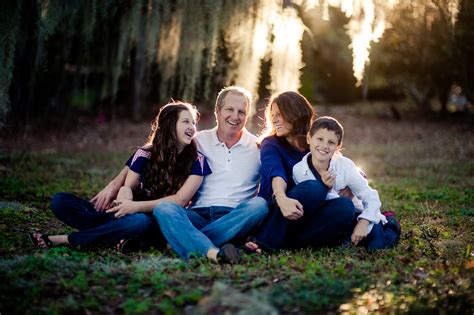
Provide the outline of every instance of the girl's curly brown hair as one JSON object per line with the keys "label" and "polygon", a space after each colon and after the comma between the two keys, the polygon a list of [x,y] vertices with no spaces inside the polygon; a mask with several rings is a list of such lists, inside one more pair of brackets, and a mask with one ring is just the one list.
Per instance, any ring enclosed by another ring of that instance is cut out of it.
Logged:
{"label": "girl's curly brown hair", "polygon": [[143,183],[148,191],[149,197],[155,199],[170,195],[175,194],[184,183],[191,172],[192,166],[197,157],[197,149],[194,140],[178,154],[179,141],[176,132],[176,127],[181,111],[189,110],[197,123],[199,117],[199,113],[193,105],[181,102],[174,102],[166,105],[161,108],[152,125],[145,149],[151,152]]}

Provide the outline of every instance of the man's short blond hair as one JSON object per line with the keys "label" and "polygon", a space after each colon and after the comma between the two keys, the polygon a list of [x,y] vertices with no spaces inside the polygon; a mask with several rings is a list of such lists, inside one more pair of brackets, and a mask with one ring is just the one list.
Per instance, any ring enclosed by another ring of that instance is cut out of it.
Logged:
{"label": "man's short blond hair", "polygon": [[224,105],[224,101],[227,94],[231,93],[237,95],[241,95],[245,97],[247,105],[246,107],[248,113],[252,103],[252,95],[249,91],[242,87],[236,86],[231,86],[223,88],[220,92],[219,92],[216,100],[215,109],[221,109]]}

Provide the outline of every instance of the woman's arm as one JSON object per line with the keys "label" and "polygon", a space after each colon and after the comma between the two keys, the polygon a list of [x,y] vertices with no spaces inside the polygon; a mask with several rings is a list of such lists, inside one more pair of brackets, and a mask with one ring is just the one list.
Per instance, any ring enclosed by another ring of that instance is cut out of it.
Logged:
{"label": "woman's arm", "polygon": [[304,213],[303,211],[303,207],[298,200],[287,197],[286,193],[287,183],[283,178],[279,177],[273,177],[272,182],[273,194],[277,204],[281,211],[284,217],[290,220],[296,220],[302,217]]}
{"label": "woman's arm", "polygon": [[203,180],[203,176],[195,175],[190,175],[186,180],[182,187],[174,194],[159,199],[147,201],[135,201],[123,199],[117,201],[117,205],[110,209],[105,212],[115,212],[115,217],[119,218],[120,217],[129,214],[143,212],[151,212],[155,206],[159,204],[163,201],[173,202],[180,205],[184,207],[187,205],[198,189],[201,184]]}
{"label": "woman's arm", "polygon": [[303,213],[303,208],[301,204],[298,200],[287,197],[286,192],[288,178],[291,178],[291,174],[286,174],[286,172],[282,161],[283,157],[280,150],[286,150],[281,147],[276,138],[269,137],[262,142],[261,151],[261,174],[263,186],[260,187],[261,191],[260,196],[261,196],[268,200],[273,197],[281,211],[284,217],[290,220],[296,220],[302,217]]}

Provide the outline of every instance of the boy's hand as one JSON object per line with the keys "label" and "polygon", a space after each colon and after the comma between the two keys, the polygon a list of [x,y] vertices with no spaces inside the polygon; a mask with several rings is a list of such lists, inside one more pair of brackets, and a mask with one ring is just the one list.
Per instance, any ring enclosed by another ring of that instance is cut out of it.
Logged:
{"label": "boy's hand", "polygon": [[351,236],[351,240],[354,246],[355,246],[367,236],[369,221],[365,219],[359,219],[355,227]]}
{"label": "boy's hand", "polygon": [[335,183],[336,178],[336,174],[332,171],[326,171],[325,173],[321,174],[321,178],[324,184],[330,189],[332,189]]}

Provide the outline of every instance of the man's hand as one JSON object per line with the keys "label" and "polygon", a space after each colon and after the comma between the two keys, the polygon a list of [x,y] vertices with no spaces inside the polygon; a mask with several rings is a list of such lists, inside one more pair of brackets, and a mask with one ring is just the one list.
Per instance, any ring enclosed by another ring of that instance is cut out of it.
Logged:
{"label": "man's hand", "polygon": [[355,246],[367,236],[368,232],[368,226],[370,222],[368,220],[364,219],[359,219],[355,227],[351,236],[351,240],[354,245]]}
{"label": "man's hand", "polygon": [[125,215],[135,213],[139,211],[138,207],[138,203],[134,201],[123,199],[121,200],[115,200],[112,205],[111,209],[106,210],[106,213],[110,213],[115,212],[114,217],[119,218]]}
{"label": "man's hand", "polygon": [[304,213],[302,204],[298,201],[298,200],[286,197],[287,196],[280,195],[276,200],[279,207],[284,217],[289,220],[296,220],[302,217]]}
{"label": "man's hand", "polygon": [[113,200],[116,198],[119,189],[115,188],[114,185],[109,184],[90,200],[90,202],[94,204],[95,209],[98,211],[103,211],[110,208]]}

